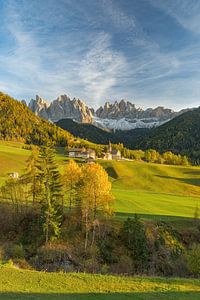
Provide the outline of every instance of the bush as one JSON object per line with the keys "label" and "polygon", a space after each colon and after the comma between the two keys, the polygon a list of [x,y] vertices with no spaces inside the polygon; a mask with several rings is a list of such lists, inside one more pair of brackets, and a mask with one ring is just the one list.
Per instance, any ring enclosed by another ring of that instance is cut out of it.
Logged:
{"label": "bush", "polygon": [[128,255],[124,254],[120,254],[119,259],[117,263],[111,265],[111,272],[113,273],[130,275],[134,274],[135,270],[135,267],[133,259]]}
{"label": "bush", "polygon": [[0,249],[0,262],[3,262],[5,258],[5,252],[3,248],[1,246]]}
{"label": "bush", "polygon": [[56,271],[72,271],[72,259],[70,254],[68,245],[67,245],[60,243],[49,243],[39,248],[37,252],[37,255],[31,259],[31,263],[39,270]]}
{"label": "bush", "polygon": [[22,245],[20,244],[7,244],[5,247],[5,256],[6,254],[7,258],[10,258],[15,259],[15,258],[19,259],[23,259],[25,255],[25,253]]}
{"label": "bush", "polygon": [[185,257],[186,255],[186,259],[187,265],[189,270],[193,275],[198,276],[200,275],[200,244],[193,244],[191,248],[187,251]]}
{"label": "bush", "polygon": [[14,265],[21,269],[24,269],[33,270],[32,266],[30,266],[28,262],[24,259],[14,259],[13,264],[14,262]]}
{"label": "bush", "polygon": [[147,240],[145,230],[144,224],[142,223],[137,215],[135,215],[134,219],[128,218],[124,223],[121,232],[121,237],[124,243],[124,244],[130,252],[133,259],[135,263],[135,266],[136,270],[140,271],[142,269],[146,267],[148,258]]}

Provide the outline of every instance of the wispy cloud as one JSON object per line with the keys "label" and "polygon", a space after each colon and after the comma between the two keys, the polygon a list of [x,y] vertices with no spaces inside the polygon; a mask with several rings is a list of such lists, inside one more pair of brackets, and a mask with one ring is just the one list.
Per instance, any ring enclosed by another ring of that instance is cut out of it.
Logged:
{"label": "wispy cloud", "polygon": [[[16,97],[29,99],[38,93],[45,98],[52,99],[58,95],[64,93],[85,99],[88,105],[98,106],[108,99],[112,100],[126,98],[134,101],[142,106],[149,106],[164,105],[174,108],[182,106],[194,106],[189,102],[197,103],[200,96],[199,91],[200,73],[199,69],[200,59],[200,25],[200,1],[175,0],[163,1],[159,0],[139,1],[105,0],[83,1],[61,0],[57,2],[50,0],[46,1],[42,0],[29,1],[23,0],[7,0],[6,4],[5,15],[2,21],[3,25],[0,29],[0,34],[6,34],[8,40],[7,49],[0,50],[0,88],[6,92]],[[167,25],[171,24],[173,19],[173,27],[170,32]],[[144,15],[147,2],[148,6],[148,14]]]}
{"label": "wispy cloud", "polygon": [[136,21],[133,15],[131,17],[124,13],[118,6],[116,1],[114,2],[111,0],[102,0],[101,3],[101,5],[105,15],[112,23],[118,30],[126,30],[130,31],[136,28],[136,24],[135,23]]}
{"label": "wispy cloud", "polygon": [[185,28],[190,30],[196,33],[200,34],[200,1],[198,0],[188,0],[190,1],[184,0],[169,0],[165,1],[161,0],[150,0],[153,5],[163,10],[172,17],[175,18],[178,23]]}
{"label": "wispy cloud", "polygon": [[94,40],[91,44],[91,50],[88,51],[84,59],[81,61],[79,75],[80,79],[83,84],[86,95],[92,96],[93,104],[99,105],[106,97],[109,97],[109,93],[111,93],[111,89],[119,83],[119,81],[123,75],[122,75],[126,70],[126,60],[124,56],[116,51],[112,50],[111,46],[110,37],[109,35],[104,33],[100,33]]}

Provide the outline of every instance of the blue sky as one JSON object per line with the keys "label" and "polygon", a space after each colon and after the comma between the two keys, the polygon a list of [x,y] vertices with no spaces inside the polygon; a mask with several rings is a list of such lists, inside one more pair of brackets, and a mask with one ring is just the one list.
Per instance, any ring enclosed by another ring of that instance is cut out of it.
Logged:
{"label": "blue sky", "polygon": [[107,100],[113,101],[123,99],[129,100],[142,107],[154,107],[160,105],[176,109],[200,105],[200,0],[52,0],[0,0],[0,17],[1,21],[0,32],[0,89],[18,99],[24,99],[28,100],[38,94],[49,100],[55,99],[58,95],[63,94],[82,99],[90,106],[98,107]]}

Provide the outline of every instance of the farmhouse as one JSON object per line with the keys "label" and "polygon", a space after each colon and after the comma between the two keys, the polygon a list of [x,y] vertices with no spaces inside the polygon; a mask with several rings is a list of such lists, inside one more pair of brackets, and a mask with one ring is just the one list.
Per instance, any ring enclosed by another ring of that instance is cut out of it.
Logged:
{"label": "farmhouse", "polygon": [[76,158],[91,159],[95,159],[96,157],[95,151],[92,149],[87,149],[87,150],[84,148],[70,148],[72,149],[68,149],[68,156],[72,158]]}
{"label": "farmhouse", "polygon": [[17,172],[10,172],[12,173],[8,173],[8,176],[14,179],[18,179],[19,177],[19,173]]}

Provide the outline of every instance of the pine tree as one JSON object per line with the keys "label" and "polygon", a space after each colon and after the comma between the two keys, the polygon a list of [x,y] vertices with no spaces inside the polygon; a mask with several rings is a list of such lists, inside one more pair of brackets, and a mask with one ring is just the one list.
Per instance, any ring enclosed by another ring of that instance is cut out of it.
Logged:
{"label": "pine tree", "polygon": [[22,182],[28,186],[29,190],[28,195],[31,199],[32,201],[32,205],[35,206],[38,201],[38,196],[40,193],[40,187],[39,174],[38,165],[39,149],[36,145],[32,148],[32,152],[30,156],[27,160],[27,167],[25,171],[25,173],[22,177]]}
{"label": "pine tree", "polygon": [[124,222],[123,227],[121,232],[122,240],[123,240],[125,245],[131,252],[132,257],[135,261],[136,267],[138,270],[147,263],[148,253],[147,245],[147,241],[146,237],[145,230],[143,223],[140,220],[136,213],[134,218],[129,218]]}
{"label": "pine tree", "polygon": [[40,151],[38,159],[38,169],[39,171],[38,176],[40,183],[40,198],[42,217],[43,228],[45,235],[45,241],[47,242],[51,239],[57,238],[60,234],[60,230],[63,211],[62,213],[63,201],[61,178],[57,165],[55,161],[54,152],[52,148],[44,146],[46,147],[40,147]]}

